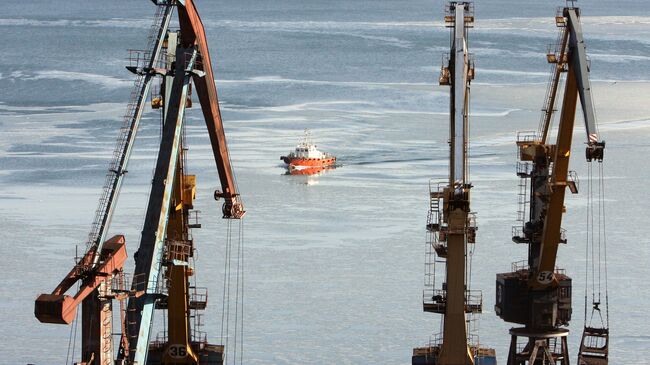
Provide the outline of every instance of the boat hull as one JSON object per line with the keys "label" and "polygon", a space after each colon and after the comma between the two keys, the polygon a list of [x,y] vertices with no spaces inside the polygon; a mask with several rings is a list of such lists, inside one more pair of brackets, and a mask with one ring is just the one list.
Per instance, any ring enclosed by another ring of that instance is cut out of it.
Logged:
{"label": "boat hull", "polygon": [[297,167],[290,165],[288,172],[289,175],[315,175],[319,174],[324,171],[334,169],[334,166],[327,166],[305,167]]}
{"label": "boat hull", "polygon": [[284,156],[280,158],[291,167],[325,167],[334,165],[336,162],[336,157],[329,157],[320,159],[316,158],[295,158]]}

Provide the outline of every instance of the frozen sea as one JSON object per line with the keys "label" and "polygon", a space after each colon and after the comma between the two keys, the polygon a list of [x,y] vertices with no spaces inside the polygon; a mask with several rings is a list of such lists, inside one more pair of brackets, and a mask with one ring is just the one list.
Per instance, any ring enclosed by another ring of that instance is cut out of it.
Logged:
{"label": "frozen sea", "polygon": [[[448,89],[436,85],[442,55],[448,52],[448,30],[442,24],[444,2],[417,0],[275,0],[196,0],[208,33],[231,156],[248,212],[245,222],[245,303],[244,364],[409,364],[412,348],[423,345],[438,328],[438,316],[422,312],[424,245],[429,179],[447,176]],[[15,2],[3,1],[0,16],[0,188],[0,230],[5,238],[0,250],[4,269],[0,277],[0,338],[4,338],[0,364],[60,364],[65,362],[70,327],[40,324],[32,315],[35,295],[52,290],[73,264],[75,245],[82,245],[88,232],[133,78],[124,68],[128,49],[142,49],[155,7],[148,1],[31,0]],[[649,200],[644,191],[650,176],[647,159],[650,151],[650,4],[645,0],[580,0],[600,130],[607,143],[605,163],[611,318],[611,363],[616,364],[650,364],[648,322],[650,241],[646,232]],[[564,1],[475,1],[476,25],[470,32],[470,47],[477,65],[472,91],[471,179],[475,186],[472,204],[478,214],[479,230],[473,262],[473,288],[483,290],[485,303],[480,326],[481,343],[496,348],[499,361],[505,364],[510,328],[493,313],[495,276],[526,256],[524,248],[510,242],[510,230],[516,219],[515,131],[536,129],[549,72],[545,57],[547,45],[556,40],[555,11]],[[197,208],[202,211],[202,229],[193,232],[198,250],[197,281],[211,290],[204,328],[213,341],[219,342],[225,227],[211,193],[219,184],[200,113],[195,107],[188,114],[189,170],[198,175]],[[129,253],[136,251],[160,130],[157,113],[146,113],[111,232],[126,234]],[[560,248],[558,264],[574,278],[574,312],[570,342],[573,363],[582,327],[586,194],[568,195],[565,222],[569,244]],[[278,158],[293,147],[307,127],[322,148],[338,156],[342,167],[315,177],[286,176]],[[572,168],[582,177],[586,172],[582,151],[585,134],[579,117]]]}

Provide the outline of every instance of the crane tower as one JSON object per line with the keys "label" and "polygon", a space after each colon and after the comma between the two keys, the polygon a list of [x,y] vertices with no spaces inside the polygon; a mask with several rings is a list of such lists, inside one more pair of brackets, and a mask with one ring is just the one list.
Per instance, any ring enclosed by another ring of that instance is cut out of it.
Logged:
{"label": "crane tower", "polygon": [[[470,207],[470,192],[472,185],[469,180],[468,160],[470,83],[474,76],[474,64],[469,55],[467,34],[474,22],[473,3],[452,1],[446,6],[445,25],[451,29],[450,54],[443,63],[439,80],[440,85],[450,86],[450,146],[449,175],[447,181],[430,185],[430,208],[426,229],[429,238],[426,245],[425,286],[423,301],[423,311],[442,314],[442,334],[436,335],[428,346],[413,349],[412,365],[431,365],[435,364],[454,365],[496,364],[495,350],[480,347],[477,335],[472,330],[473,316],[482,311],[482,293],[471,289],[471,279],[467,273],[477,230],[475,216]],[[439,284],[436,280],[436,267],[442,267],[442,279]]]}

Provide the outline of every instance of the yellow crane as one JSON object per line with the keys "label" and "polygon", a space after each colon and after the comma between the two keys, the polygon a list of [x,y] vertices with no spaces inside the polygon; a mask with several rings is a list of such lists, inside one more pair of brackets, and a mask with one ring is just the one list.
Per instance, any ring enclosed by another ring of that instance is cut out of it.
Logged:
{"label": "yellow crane", "polygon": [[[538,132],[520,134],[517,141],[520,161],[517,166],[517,174],[522,178],[520,186],[520,217],[522,225],[513,229],[513,242],[528,245],[528,257],[526,261],[513,264],[513,271],[506,273],[497,274],[495,311],[504,321],[525,325],[510,330],[511,341],[507,365],[569,364],[569,354],[567,338],[569,332],[567,328],[572,314],[572,280],[563,269],[555,268],[559,244],[567,244],[565,232],[561,225],[565,208],[564,204],[566,187],[573,193],[579,192],[576,175],[569,171],[569,164],[577,104],[580,99],[587,134],[586,149],[587,162],[597,162],[602,167],[605,143],[600,138],[597,130],[589,76],[589,66],[580,21],[580,10],[572,5],[560,9],[555,19],[560,30],[558,46],[547,55],[548,62],[552,64],[552,74]],[[598,350],[592,358],[601,362],[583,362],[583,364],[607,364],[608,329],[603,327],[601,331],[590,331],[584,326],[587,343],[596,338],[602,339],[597,346],[588,346],[580,350]],[[558,89],[565,74],[564,92],[555,143],[550,142],[552,123]]]}
{"label": "yellow crane", "polygon": [[[468,51],[467,29],[473,26],[473,3],[452,1],[446,6],[445,25],[451,29],[450,50],[448,61],[443,63],[439,83],[450,87],[450,171],[448,180],[430,188],[430,210],[427,226],[429,237],[427,244],[427,257],[423,306],[424,311],[442,315],[442,334],[436,336],[428,346],[413,349],[412,365],[453,365],[496,364],[495,351],[480,346],[471,333],[469,316],[482,312],[482,293],[470,288],[471,278],[467,275],[471,245],[475,244],[476,230],[475,214],[470,207],[470,192],[472,185],[469,180],[468,158],[470,81],[474,78],[474,66]],[[443,281],[438,288],[435,273],[435,262],[444,267]]]}

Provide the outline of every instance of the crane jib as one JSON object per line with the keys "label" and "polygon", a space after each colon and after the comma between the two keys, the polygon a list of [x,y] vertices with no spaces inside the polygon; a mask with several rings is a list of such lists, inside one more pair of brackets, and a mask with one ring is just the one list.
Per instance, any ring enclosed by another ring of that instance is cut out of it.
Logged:
{"label": "crane jib", "polygon": [[[113,154],[114,158],[110,165],[104,189],[88,239],[88,249],[95,249],[95,253],[91,267],[96,268],[99,263],[99,256],[108,231],[113,213],[117,203],[121,187],[135,141],[153,75],[149,73],[144,74],[140,73],[136,77],[132,98],[128,105],[125,115],[125,125],[121,131]],[[172,11],[172,7],[162,7],[157,9],[156,16],[150,30],[150,41],[144,54],[151,54],[145,66],[150,69],[158,62],[166,33],[170,22]]]}
{"label": "crane jib", "polygon": [[569,62],[571,68],[575,74],[577,84],[578,94],[580,99],[587,136],[587,144],[586,157],[588,161],[595,160],[602,161],[603,158],[605,142],[600,140],[597,128],[595,110],[589,74],[589,62],[587,56],[578,10],[574,8],[566,8],[564,14],[568,20],[568,29],[570,33],[569,40]]}
{"label": "crane jib", "polygon": [[451,83],[453,100],[451,113],[453,118],[451,130],[452,137],[451,142],[452,153],[451,154],[452,161],[450,175],[450,185],[458,185],[463,186],[465,183],[465,168],[466,162],[465,149],[466,124],[465,120],[466,100],[466,63],[467,53],[465,35],[465,14],[462,8],[455,13],[454,37],[452,51],[453,82]]}

